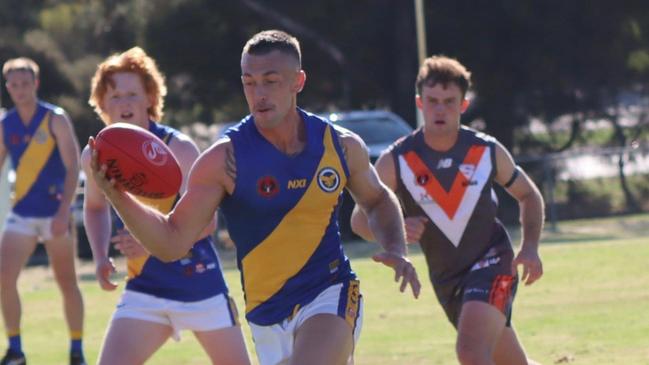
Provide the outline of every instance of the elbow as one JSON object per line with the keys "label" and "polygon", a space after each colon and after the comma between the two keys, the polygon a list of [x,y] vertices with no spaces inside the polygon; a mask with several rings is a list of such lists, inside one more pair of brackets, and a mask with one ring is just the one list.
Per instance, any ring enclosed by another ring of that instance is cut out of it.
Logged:
{"label": "elbow", "polygon": [[179,250],[166,250],[168,251],[152,252],[150,253],[161,261],[165,263],[170,263],[178,260],[185,256],[186,252],[183,252]]}
{"label": "elbow", "polygon": [[353,214],[351,218],[350,224],[352,232],[360,236],[362,232],[359,226],[359,222],[358,221],[359,219],[357,214]]}
{"label": "elbow", "polygon": [[151,254],[163,262],[168,263],[176,261],[186,256],[189,251],[193,245],[191,244],[180,244],[180,242],[171,240],[173,241],[167,241],[162,245],[157,245],[148,249]]}
{"label": "elbow", "polygon": [[366,216],[361,209],[357,205],[354,209],[351,217],[350,224],[353,233],[359,236],[363,239],[367,241],[372,241],[373,237],[369,229],[369,225],[368,220]]}

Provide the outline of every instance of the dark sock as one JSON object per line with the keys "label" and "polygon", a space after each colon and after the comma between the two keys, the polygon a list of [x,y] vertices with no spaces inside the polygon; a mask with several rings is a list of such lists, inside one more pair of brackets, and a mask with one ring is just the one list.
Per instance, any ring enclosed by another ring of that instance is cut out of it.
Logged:
{"label": "dark sock", "polygon": [[70,343],[70,352],[73,353],[77,353],[81,354],[83,353],[82,348],[82,339],[72,339]]}
{"label": "dark sock", "polygon": [[18,354],[22,354],[23,352],[22,351],[21,336],[19,333],[18,335],[10,336],[8,340],[9,340],[9,349],[13,352]]}

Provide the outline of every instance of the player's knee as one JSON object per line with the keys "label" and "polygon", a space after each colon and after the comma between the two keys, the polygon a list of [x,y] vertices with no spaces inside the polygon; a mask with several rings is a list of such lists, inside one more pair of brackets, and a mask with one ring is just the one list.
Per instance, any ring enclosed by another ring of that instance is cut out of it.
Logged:
{"label": "player's knee", "polygon": [[18,275],[16,275],[14,270],[10,270],[10,269],[0,264],[0,289],[4,290],[5,289],[16,289],[17,283]]}
{"label": "player's knee", "polygon": [[67,276],[57,276],[56,280],[60,290],[64,295],[73,295],[79,292],[78,284],[75,275],[69,275]]}
{"label": "player's knee", "polygon": [[472,341],[459,338],[456,345],[456,353],[459,363],[463,365],[474,365],[491,364],[491,353],[488,349],[481,346]]}

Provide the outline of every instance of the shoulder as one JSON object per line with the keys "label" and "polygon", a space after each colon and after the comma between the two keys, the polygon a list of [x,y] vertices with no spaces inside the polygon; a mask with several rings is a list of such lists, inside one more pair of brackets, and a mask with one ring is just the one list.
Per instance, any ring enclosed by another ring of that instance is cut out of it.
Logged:
{"label": "shoulder", "polygon": [[199,154],[199,150],[195,142],[188,136],[180,132],[175,132],[171,140],[168,144],[169,148],[172,152],[182,167],[188,166],[187,167],[191,166],[198,156]]}
{"label": "shoulder", "polygon": [[497,139],[491,135],[467,126],[461,126],[460,133],[465,136],[473,139],[477,142],[481,142],[487,144],[493,144],[498,143]]}
{"label": "shoulder", "polygon": [[80,157],[80,161],[82,168],[86,169],[90,167],[91,156],[91,152],[90,148],[87,144],[82,150]]}
{"label": "shoulder", "polygon": [[59,127],[63,125],[67,125],[71,126],[71,120],[69,116],[63,108],[59,106],[41,101],[39,103],[40,106],[45,108],[50,114],[50,123],[53,129]]}
{"label": "shoulder", "polygon": [[330,124],[332,127],[344,151],[348,151],[354,154],[361,153],[368,155],[368,149],[365,143],[361,137],[357,134],[343,127],[334,124]]}
{"label": "shoulder", "polygon": [[199,160],[201,164],[213,164],[213,168],[222,168],[225,166],[228,159],[233,158],[233,146],[232,142],[229,137],[225,136],[218,140],[211,146],[199,155]]}
{"label": "shoulder", "polygon": [[229,138],[223,137],[203,152],[200,155],[192,168],[192,175],[203,181],[210,181],[215,182],[223,186],[228,186],[232,184],[236,175],[236,167],[234,160],[233,145]]}
{"label": "shoulder", "polygon": [[63,138],[70,137],[76,140],[76,136],[72,122],[68,115],[62,108],[57,107],[51,110],[50,128],[53,134],[58,138]]}
{"label": "shoulder", "polygon": [[176,131],[173,135],[173,137],[169,143],[170,149],[175,152],[176,150],[183,151],[198,151],[198,148],[195,142],[188,136],[180,131]]}

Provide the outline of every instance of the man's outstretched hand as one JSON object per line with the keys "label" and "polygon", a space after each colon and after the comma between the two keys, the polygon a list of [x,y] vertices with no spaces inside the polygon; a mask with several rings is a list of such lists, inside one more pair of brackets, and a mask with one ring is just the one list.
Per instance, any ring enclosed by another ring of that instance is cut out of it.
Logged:
{"label": "man's outstretched hand", "polygon": [[387,252],[383,252],[376,254],[372,257],[375,262],[379,262],[394,269],[395,273],[395,282],[399,282],[401,279],[400,290],[403,293],[409,284],[415,298],[418,298],[421,289],[421,285],[417,275],[415,267],[412,264],[409,259],[403,256]]}

